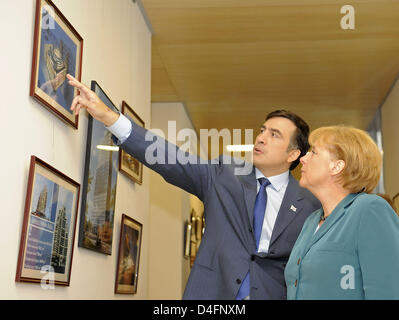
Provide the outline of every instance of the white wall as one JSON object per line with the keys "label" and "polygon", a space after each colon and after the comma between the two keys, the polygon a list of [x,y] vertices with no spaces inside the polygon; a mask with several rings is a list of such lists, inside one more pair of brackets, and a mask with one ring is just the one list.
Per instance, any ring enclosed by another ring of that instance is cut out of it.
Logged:
{"label": "white wall", "polygon": [[[202,213],[203,209],[202,203],[199,199],[183,190],[169,184],[157,173],[151,171],[150,206],[150,224],[149,255],[150,257],[148,273],[151,275],[149,279],[149,299],[181,299],[190,271],[190,260],[183,257],[184,220],[189,219],[191,208],[195,208],[197,213]],[[181,146],[183,142],[174,140],[175,135],[168,131],[168,121],[176,121],[176,133],[183,129],[194,129],[190,119],[187,114],[183,104],[176,101],[176,103],[152,103],[152,128],[161,129],[169,141]],[[192,142],[197,143],[193,138]]]}
{"label": "white wall", "polygon": [[[150,179],[148,170],[144,169],[143,186],[135,185],[119,173],[118,179],[112,256],[100,254],[77,246],[78,225],[76,235],[70,286],[44,291],[38,284],[14,283],[24,209],[30,156],[35,155],[82,184],[84,167],[87,124],[87,115],[82,111],[79,121],[79,130],[74,129],[60,120],[29,96],[29,91],[32,56],[35,0],[1,0],[0,5],[0,27],[3,45],[0,51],[0,64],[2,95],[0,107],[2,118],[0,129],[3,143],[0,165],[1,222],[0,242],[2,246],[0,253],[0,299],[147,299],[148,263],[148,239],[149,185]],[[89,86],[92,79],[97,81],[117,107],[121,108],[121,101],[126,100],[149,126],[150,122],[151,35],[137,5],[130,0],[56,0],[54,2],[84,39],[82,81]],[[139,272],[138,291],[136,295],[114,295],[115,272],[119,238],[120,221],[122,212],[143,223],[143,238]]]}
{"label": "white wall", "polygon": [[390,197],[394,197],[399,191],[399,171],[398,167],[399,159],[399,128],[398,124],[399,114],[399,81],[397,80],[394,84],[383,105],[382,106],[382,128],[383,146],[384,152],[383,156],[384,162],[384,173],[385,191]]}

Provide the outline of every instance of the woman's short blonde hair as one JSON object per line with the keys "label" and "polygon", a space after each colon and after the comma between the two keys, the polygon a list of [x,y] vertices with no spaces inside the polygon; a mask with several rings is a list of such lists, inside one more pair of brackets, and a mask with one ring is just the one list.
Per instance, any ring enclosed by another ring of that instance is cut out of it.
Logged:
{"label": "woman's short blonde hair", "polygon": [[309,135],[309,143],[313,146],[316,142],[327,149],[336,160],[343,160],[345,163],[345,167],[338,177],[338,182],[346,189],[353,193],[364,192],[371,193],[377,185],[380,177],[382,162],[382,156],[380,151],[375,143],[369,135],[363,130],[345,126],[333,126],[329,127],[322,127],[315,130]]}

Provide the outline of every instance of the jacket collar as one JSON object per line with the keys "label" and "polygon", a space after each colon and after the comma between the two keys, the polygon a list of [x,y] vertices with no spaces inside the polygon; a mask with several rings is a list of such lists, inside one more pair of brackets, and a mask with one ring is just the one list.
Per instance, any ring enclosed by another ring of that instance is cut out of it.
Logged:
{"label": "jacket collar", "polygon": [[256,180],[258,180],[263,177],[268,179],[270,183],[271,187],[277,191],[279,191],[285,186],[289,183],[289,170],[286,171],[278,175],[277,175],[270,177],[266,177],[259,169],[255,168],[255,174]]}
{"label": "jacket collar", "polygon": [[[361,193],[351,193],[342,200],[338,204],[320,227],[317,232],[314,233],[310,239],[309,243],[305,251],[305,254],[311,247],[314,244],[325,234],[330,230],[333,225],[345,214],[346,210]],[[316,213],[312,222],[312,226],[310,226],[311,233],[315,231],[317,226],[320,221],[323,210],[321,207]]]}

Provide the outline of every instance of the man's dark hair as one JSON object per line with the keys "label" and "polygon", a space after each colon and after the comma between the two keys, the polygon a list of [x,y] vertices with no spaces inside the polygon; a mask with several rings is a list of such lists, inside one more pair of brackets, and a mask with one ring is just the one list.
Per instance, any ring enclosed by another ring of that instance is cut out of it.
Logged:
{"label": "man's dark hair", "polygon": [[307,123],[303,119],[297,115],[289,111],[285,110],[277,110],[268,114],[265,121],[272,118],[279,117],[285,118],[290,120],[294,123],[296,127],[296,131],[294,133],[291,137],[290,143],[288,147],[288,151],[299,149],[301,153],[297,160],[293,161],[289,169],[292,170],[296,168],[300,161],[299,159],[303,156],[308,152],[310,146],[308,141],[309,131],[309,127]]}

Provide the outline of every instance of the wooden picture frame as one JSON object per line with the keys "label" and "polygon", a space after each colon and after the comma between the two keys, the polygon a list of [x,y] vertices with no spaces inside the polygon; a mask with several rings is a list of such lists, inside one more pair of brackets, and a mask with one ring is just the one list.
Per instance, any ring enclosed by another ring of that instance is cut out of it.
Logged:
{"label": "wooden picture frame", "polygon": [[58,285],[69,286],[71,273],[79,198],[80,184],[76,182],[45,162],[31,155],[29,175],[21,237],[17,267],[16,282],[38,282]]}
{"label": "wooden picture frame", "polygon": [[72,126],[76,129],[78,128],[78,115],[74,115],[70,108],[72,102],[78,91],[77,89],[69,85],[66,75],[70,74],[80,81],[82,69],[83,39],[52,1],[48,0],[36,0],[36,8],[32,65],[30,91],[30,95],[48,109],[64,121]]}
{"label": "wooden picture frame", "polygon": [[115,284],[115,293],[122,294],[133,294],[137,292],[138,276],[141,248],[142,230],[143,224],[124,214],[122,215],[119,246]]}
{"label": "wooden picture frame", "polygon": [[[142,184],[143,168],[143,164],[120,148],[119,163],[119,171],[121,172],[130,179],[140,185]],[[124,101],[122,101],[122,114],[126,116],[129,120],[134,122],[142,127],[145,127],[145,123],[129,105]]]}
{"label": "wooden picture frame", "polygon": [[[118,174],[119,148],[114,143],[112,139],[112,134],[99,121],[95,120],[89,114],[86,148],[86,153],[81,208],[78,246],[96,251],[100,253],[111,255],[112,251],[113,232],[115,208],[117,179]],[[91,88],[104,103],[112,110],[119,112],[110,99],[96,81],[91,81]]]}

